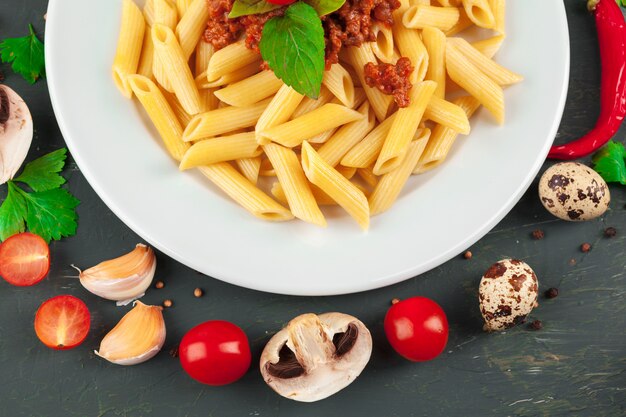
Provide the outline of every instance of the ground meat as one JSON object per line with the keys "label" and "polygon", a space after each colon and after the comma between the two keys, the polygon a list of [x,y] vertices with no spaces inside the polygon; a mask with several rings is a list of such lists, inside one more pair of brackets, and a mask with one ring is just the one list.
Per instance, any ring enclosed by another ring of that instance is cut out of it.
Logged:
{"label": "ground meat", "polygon": [[383,63],[377,65],[371,62],[366,64],[365,69],[365,80],[368,86],[373,88],[377,88],[382,92],[389,95],[393,95],[395,101],[399,107],[407,107],[410,103],[409,91],[413,87],[408,78],[413,71],[413,67],[410,60],[405,57],[401,57],[395,65],[391,64]]}

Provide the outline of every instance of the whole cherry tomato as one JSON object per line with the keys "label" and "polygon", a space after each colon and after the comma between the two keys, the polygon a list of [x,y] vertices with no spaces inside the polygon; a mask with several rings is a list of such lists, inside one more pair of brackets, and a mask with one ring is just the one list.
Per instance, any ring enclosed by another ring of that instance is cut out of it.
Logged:
{"label": "whole cherry tomato", "polygon": [[277,5],[288,5],[293,3],[297,0],[267,0],[269,3]]}
{"label": "whole cherry tomato", "polygon": [[248,338],[241,328],[227,321],[214,320],[203,323],[189,330],[182,340],[179,347],[179,356],[182,367],[191,377],[202,383],[216,386],[229,384],[241,378],[249,369],[251,362],[251,353]]}
{"label": "whole cherry tomato", "polygon": [[436,302],[424,297],[413,297],[396,303],[388,310],[384,322],[385,333],[392,347],[402,356],[411,361],[426,361],[436,358],[444,349],[448,339],[448,324],[446,316],[443,310]]}

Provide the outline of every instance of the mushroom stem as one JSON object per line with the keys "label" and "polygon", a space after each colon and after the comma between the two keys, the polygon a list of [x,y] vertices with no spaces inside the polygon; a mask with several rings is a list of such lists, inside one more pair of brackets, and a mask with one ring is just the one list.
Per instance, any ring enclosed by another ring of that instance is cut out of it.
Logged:
{"label": "mushroom stem", "polygon": [[321,364],[326,364],[333,355],[335,351],[335,347],[328,335],[324,326],[317,315],[313,314],[305,314],[295,318],[287,326],[289,337],[288,346],[295,354],[298,361],[307,372],[311,371]]}

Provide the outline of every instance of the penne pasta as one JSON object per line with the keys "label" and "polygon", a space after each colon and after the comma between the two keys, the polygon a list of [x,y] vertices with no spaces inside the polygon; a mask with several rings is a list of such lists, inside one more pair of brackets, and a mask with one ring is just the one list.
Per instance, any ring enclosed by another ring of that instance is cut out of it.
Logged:
{"label": "penne pasta", "polygon": [[262,141],[267,140],[278,143],[287,147],[292,147],[300,145],[303,141],[326,131],[354,121],[364,117],[363,115],[356,111],[337,104],[329,103],[300,117],[279,125],[271,127],[258,133]]}
{"label": "penne pasta", "polygon": [[243,133],[196,142],[188,149],[180,163],[179,170],[185,170],[199,166],[210,165],[215,163],[229,161],[246,158],[253,158],[259,156],[262,152],[259,146],[256,142],[253,131],[248,133]]}
{"label": "penne pasta", "polygon": [[151,31],[149,30],[145,30],[144,38],[142,46],[141,57],[138,66],[137,70],[137,74],[142,75],[152,80],[153,76],[154,47],[152,40]]}
{"label": "penne pasta", "polygon": [[143,15],[147,26],[152,26],[154,23],[154,0],[146,0],[143,9]]}
{"label": "penne pasta", "polygon": [[220,102],[214,94],[215,89],[202,89],[204,90],[199,90],[201,111],[202,113],[210,111],[218,108]]}
{"label": "penne pasta", "polygon": [[227,86],[221,89],[215,91],[215,95],[223,102],[232,106],[241,107],[248,107],[273,95],[285,84],[274,75],[273,71],[261,71],[261,72],[243,80]]}
{"label": "penne pasta", "polygon": [[495,28],[495,19],[489,4],[489,0],[462,0],[463,7],[469,19],[476,25],[483,28],[490,29]]}
{"label": "penne pasta", "polygon": [[459,7],[463,4],[461,4],[461,0],[433,0],[438,3],[439,3],[440,6],[447,7]]}
{"label": "penne pasta", "polygon": [[489,0],[489,5],[493,14],[495,21],[493,28],[494,31],[501,35],[505,35],[506,31],[505,25],[506,25],[506,0]]}
{"label": "penne pasta", "polygon": [[359,176],[365,183],[371,187],[375,187],[378,183],[379,177],[374,174],[371,168],[358,168],[357,173]]}
{"label": "penne pasta", "polygon": [[356,173],[357,169],[358,168],[351,167],[337,166],[335,167],[334,167],[339,173],[349,180],[353,178]]}
{"label": "penne pasta", "polygon": [[292,116],[293,119],[300,117],[305,114],[319,108],[328,103],[330,103],[334,96],[326,87],[322,86],[320,93],[317,99],[312,99],[308,97],[304,97],[299,106],[297,107]]}
{"label": "penne pasta", "polygon": [[422,154],[431,134],[430,129],[424,129],[421,135],[410,143],[405,157],[402,162],[397,168],[381,177],[369,198],[370,215],[374,216],[388,210],[396,200]]}
{"label": "penne pasta", "polygon": [[405,27],[402,20],[403,15],[410,6],[407,0],[400,0],[400,7],[394,13],[393,34],[396,46],[397,46],[401,55],[409,58],[414,68],[410,76],[409,80],[414,84],[424,79],[426,75],[429,65],[429,56],[423,42],[419,35],[418,31]]}
{"label": "penne pasta", "polygon": [[461,7],[460,10],[460,14],[458,22],[453,26],[449,29],[443,31],[446,36],[453,36],[471,27],[473,24],[465,12]]}
{"label": "penne pasta", "polygon": [[195,70],[194,74],[196,78],[200,77],[203,73],[206,80],[206,70],[207,72],[209,62],[214,52],[214,48],[212,44],[203,41],[199,41],[196,47],[195,56]]}
{"label": "penne pasta", "polygon": [[162,92],[167,101],[180,123],[183,129],[187,126],[192,118],[192,116],[187,113],[182,106],[178,100],[175,95],[166,91],[166,90],[162,89]]}
{"label": "penne pasta", "polygon": [[219,78],[258,61],[259,57],[257,53],[247,48],[244,41],[240,41],[229,45],[215,52],[211,58],[207,70],[207,78],[209,82],[215,81]]}
{"label": "penne pasta", "polygon": [[374,113],[367,101],[358,110],[363,116],[363,118],[347,124],[341,127],[322,147],[318,149],[319,156],[332,166],[336,166],[351,148],[358,143],[373,129],[376,122]]}
{"label": "penne pasta", "polygon": [[184,54],[172,30],[164,25],[156,24],[152,28],[152,36],[157,59],[161,61],[167,78],[173,89],[176,96],[187,113],[194,115],[200,112],[200,99],[198,90]]}
{"label": "penne pasta", "polygon": [[440,29],[428,26],[423,29],[422,34],[423,43],[427,52],[429,59],[428,69],[425,75],[425,80],[431,80],[437,83],[437,86],[434,95],[442,99],[445,98],[446,80],[445,57],[446,36]]}
{"label": "penne pasta", "polygon": [[212,81],[207,80],[206,71],[196,77],[196,83],[199,88],[215,88],[238,82],[260,72],[260,59],[254,62],[222,76]]}
{"label": "penne pasta", "polygon": [[240,159],[235,161],[237,166],[242,174],[253,184],[257,185],[261,164],[262,158],[263,157],[259,156],[257,157]]}
{"label": "penne pasta", "polygon": [[366,197],[362,191],[341,174],[323,160],[311,146],[308,142],[303,142],[302,147],[302,166],[306,176],[312,184],[317,186],[334,200],[355,219],[362,229],[367,230],[369,226],[369,206]]}
{"label": "penne pasta", "polygon": [[329,70],[325,71],[322,82],[323,84],[344,106],[353,108],[355,99],[354,85],[350,75],[341,64],[337,63],[332,65]]}
{"label": "penne pasta", "polygon": [[391,27],[376,23],[372,26],[371,30],[375,39],[371,44],[372,51],[378,60],[386,63],[393,64],[397,59],[394,60],[394,40]]}
{"label": "penne pasta", "polygon": [[193,0],[176,0],[176,3],[179,16],[184,16]]}
{"label": "penne pasta", "polygon": [[253,127],[269,103],[269,99],[249,107],[226,107],[220,108],[199,114],[192,119],[183,134],[183,140],[187,142],[205,139],[244,128]]}
{"label": "penne pasta", "polygon": [[449,30],[459,21],[460,15],[459,9],[455,7],[443,7],[423,5],[410,6],[403,14],[402,22],[405,27],[413,29],[422,29],[427,26],[435,27],[443,31]]}
{"label": "penne pasta", "polygon": [[401,163],[405,156],[408,146],[416,132],[426,108],[433,94],[437,84],[432,81],[423,81],[412,88],[411,93],[411,104],[405,108],[400,108],[397,112],[386,139],[374,166],[373,171],[376,175],[382,175],[396,169]]}
{"label": "penne pasta", "polygon": [[189,147],[189,144],[182,141],[182,135],[183,129],[179,122],[177,117],[171,108],[166,99],[154,82],[144,76],[138,75],[132,75],[128,77],[128,82],[130,87],[139,100],[149,116],[161,137],[166,148],[170,154],[175,160],[180,161]]}
{"label": "penne pasta", "polygon": [[[338,204],[334,200],[325,193],[318,187],[310,183],[310,188],[318,206],[335,206]],[[288,205],[287,198],[281,185],[279,182],[275,182],[271,188],[271,193],[279,202],[283,204]]]}
{"label": "penne pasta", "polygon": [[489,58],[493,58],[500,48],[505,38],[504,35],[499,35],[472,43],[471,45],[477,50],[484,55]]}
{"label": "penne pasta", "polygon": [[206,0],[193,0],[189,5],[187,11],[183,14],[175,29],[182,51],[187,61],[196,48],[196,46],[201,39],[206,27],[207,21],[209,18],[209,8],[207,7]]}
{"label": "penne pasta", "polygon": [[303,170],[296,154],[292,149],[271,143],[263,146],[264,151],[271,162],[288,202],[291,211],[294,216],[302,220],[322,227],[326,227],[327,223],[315,200]]}
{"label": "penne pasta", "polygon": [[453,45],[448,44],[446,48],[446,65],[448,74],[453,81],[473,96],[477,98],[479,102],[489,110],[499,124],[504,123],[504,97],[502,88],[490,78],[476,67]]}
{"label": "penne pasta", "polygon": [[433,95],[424,113],[424,119],[430,120],[436,123],[443,125],[452,129],[463,135],[468,135],[470,132],[470,123],[464,110],[460,107],[448,101],[439,98]]}
{"label": "penne pasta", "polygon": [[[433,130],[425,149],[413,172],[415,174],[422,173],[434,168],[442,163],[445,159],[458,135],[458,132],[443,125],[437,125]],[[478,100],[471,96],[463,96],[454,100],[453,103],[463,109],[468,119],[476,112],[480,105]]]}
{"label": "penne pasta", "polygon": [[[152,27],[155,24],[162,24],[173,30],[176,28],[178,14],[177,12],[176,5],[169,0],[152,0],[154,11],[154,21]],[[152,69],[154,77],[162,88],[169,92],[173,92],[173,88],[166,75],[162,61],[155,55],[153,62],[153,69]]]}
{"label": "penne pasta", "polygon": [[285,221],[290,220],[294,217],[289,210],[279,204],[254,185],[227,162],[223,162],[198,168],[204,176],[205,176],[229,196],[247,210],[255,216],[261,219],[269,221]]}
{"label": "penne pasta", "polygon": [[260,133],[264,130],[271,127],[285,123],[291,116],[302,100],[304,96],[297,92],[292,88],[283,84],[259,118],[255,126],[255,131],[257,142],[264,145],[269,143],[269,139],[262,137]]}
{"label": "penne pasta", "polygon": [[388,118],[377,126],[361,141],[350,150],[340,161],[341,165],[359,168],[365,168],[374,164],[389,132],[392,124],[397,114],[394,114]]}
{"label": "penne pasta", "polygon": [[123,0],[123,4],[121,24],[116,52],[112,69],[114,83],[125,98],[132,98],[132,90],[128,81],[128,77],[137,72],[141,53],[145,30],[146,27],[144,17],[141,11],[132,0]]}

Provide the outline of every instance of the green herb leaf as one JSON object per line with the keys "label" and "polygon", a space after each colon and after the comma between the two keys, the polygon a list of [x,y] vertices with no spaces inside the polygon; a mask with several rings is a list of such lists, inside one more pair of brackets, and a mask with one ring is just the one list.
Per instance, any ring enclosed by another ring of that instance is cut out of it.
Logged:
{"label": "green herb leaf", "polygon": [[276,9],[282,7],[281,5],[273,4],[268,2],[264,0],[236,0],[233,4],[232,8],[228,16],[230,19],[234,18],[247,15],[258,14],[262,14]]}
{"label": "green herb leaf", "polygon": [[346,0],[305,0],[305,2],[314,8],[317,12],[319,16],[323,16],[331,13],[337,10],[342,7]]}
{"label": "green herb leaf", "polygon": [[8,192],[6,198],[0,207],[0,240],[3,241],[14,234],[24,232],[25,228],[25,219],[27,215],[27,209],[26,202],[22,196],[18,187],[11,181],[7,182],[8,188]]}
{"label": "green herb leaf", "polygon": [[12,67],[13,71],[23,76],[29,83],[34,84],[38,78],[45,75],[44,46],[42,42],[37,38],[32,25],[29,25],[30,35],[18,38],[9,38],[0,43],[0,58],[3,63],[12,63]]}
{"label": "green herb leaf", "polygon": [[64,168],[67,151],[67,148],[62,148],[41,157],[27,164],[21,174],[13,180],[25,183],[33,190],[37,192],[50,190],[58,187],[65,183],[65,179],[58,173]]}
{"label": "green herb leaf", "polygon": [[52,239],[56,240],[76,234],[78,216],[75,209],[80,202],[66,190],[61,188],[56,189],[33,193],[27,193],[20,189],[20,192],[26,202],[27,208],[26,222],[30,231],[39,235],[48,242]]}
{"label": "green herb leaf", "polygon": [[319,96],[325,65],[324,59],[325,39],[321,21],[314,8],[303,2],[296,2],[286,10],[284,16],[271,18],[263,28],[261,40],[259,45],[262,57],[277,76],[299,93],[315,99]]}
{"label": "green herb leaf", "polygon": [[592,159],[594,164],[594,168],[602,177],[607,182],[618,182],[626,186],[626,151],[623,144],[618,142],[609,141],[608,144],[595,154]]}

